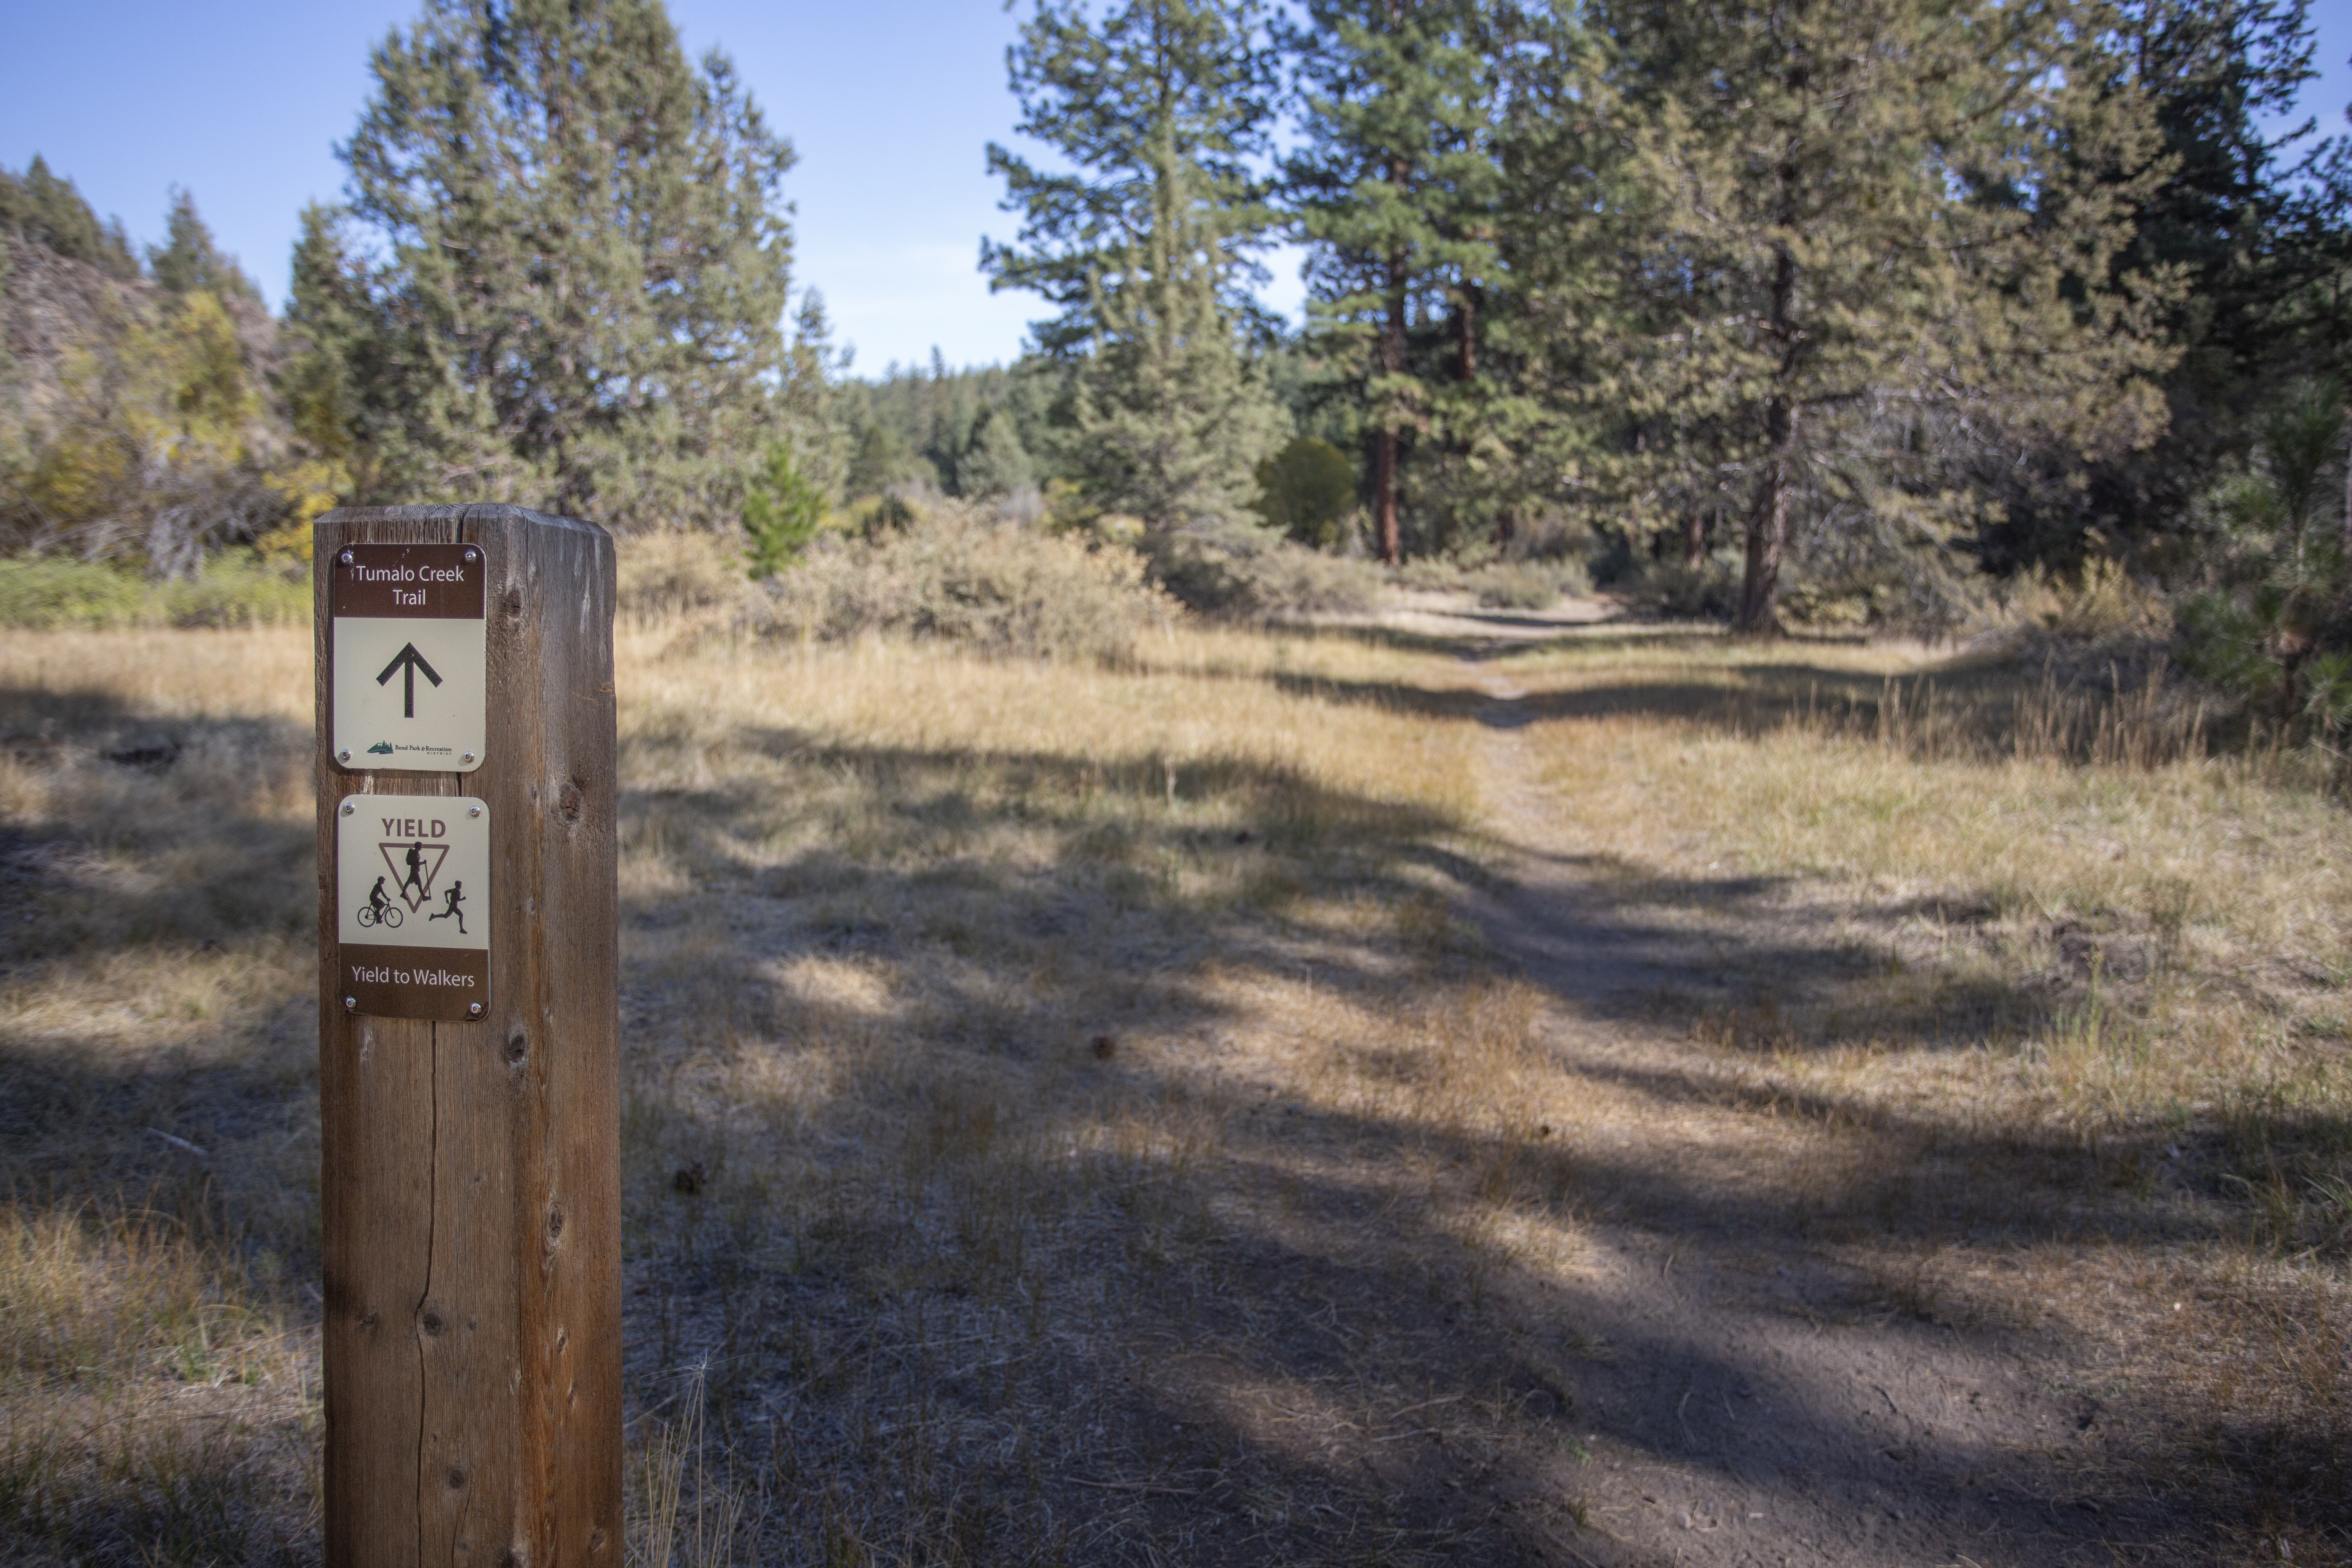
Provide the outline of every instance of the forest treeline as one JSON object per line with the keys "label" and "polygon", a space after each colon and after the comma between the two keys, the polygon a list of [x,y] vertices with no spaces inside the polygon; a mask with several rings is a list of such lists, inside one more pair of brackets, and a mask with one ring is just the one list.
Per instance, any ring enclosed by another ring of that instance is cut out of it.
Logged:
{"label": "forest treeline", "polygon": [[[2325,720],[2352,634],[2343,382],[2352,334],[2352,151],[2339,127],[2285,117],[2315,74],[2304,0],[1033,0],[1008,59],[1017,144],[987,148],[1011,220],[979,258],[992,283],[1041,300],[1029,353],[1012,366],[855,375],[791,260],[790,148],[719,51],[689,61],[656,0],[433,0],[375,49],[340,202],[303,213],[286,310],[275,318],[178,193],[166,244],[142,255],[38,160],[0,183],[6,348],[0,410],[0,550],[71,552],[175,574],[227,548],[299,556],[310,517],[336,501],[509,500],[639,529],[745,531],[756,570],[780,570],[829,529],[881,527],[929,491],[987,501],[1021,524],[1128,539],[1158,562],[1317,550],[1401,562],[1571,557],[1662,602],[1765,633],[1790,619],[1950,626],[2015,574],[2119,570],[2175,597],[2214,668]],[[1304,247],[1308,300],[1303,326],[1259,306],[1266,255],[1285,241]]]}

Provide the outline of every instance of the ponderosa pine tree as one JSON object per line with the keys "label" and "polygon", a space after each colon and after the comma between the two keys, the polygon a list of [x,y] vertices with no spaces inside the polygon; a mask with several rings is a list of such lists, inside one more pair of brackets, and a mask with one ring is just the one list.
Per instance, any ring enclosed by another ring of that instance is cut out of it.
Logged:
{"label": "ponderosa pine tree", "polygon": [[[1484,423],[1478,399],[1483,302],[1498,272],[1493,235],[1502,176],[1495,157],[1494,31],[1475,0],[1307,0],[1306,26],[1285,28],[1285,43],[1302,79],[1305,143],[1286,163],[1289,195],[1309,247],[1310,335],[1328,359],[1347,366],[1371,446],[1371,504],[1378,555],[1390,564],[1401,560],[1400,475],[1409,439],[1425,430],[1465,447]],[[1416,353],[1416,327],[1435,351]]]}
{"label": "ponderosa pine tree", "polygon": [[1248,284],[1260,275],[1248,257],[1273,217],[1248,163],[1265,151],[1272,85],[1256,0],[1129,0],[1097,19],[1079,5],[1041,0],[1012,54],[1012,83],[1024,109],[1020,130],[1057,148],[1077,172],[1047,174],[992,145],[991,166],[1008,180],[1007,208],[1023,214],[1018,247],[988,244],[982,257],[995,287],[1034,289],[1062,312],[1033,329],[1046,353],[1084,356],[1074,399],[1072,458],[1095,504],[1139,517],[1154,530],[1248,528],[1255,465],[1283,436],[1283,415],[1240,340]]}
{"label": "ponderosa pine tree", "polygon": [[[770,389],[784,370],[790,235],[779,184],[793,160],[717,51],[690,67],[659,0],[427,0],[422,16],[373,51],[374,90],[342,155],[350,172],[348,210],[309,218],[298,250],[290,324],[305,349],[289,379],[314,416],[341,420],[369,500],[510,500],[583,514],[622,527],[680,522],[730,523],[784,416]],[[367,243],[352,244],[338,231],[346,223],[367,231]]]}
{"label": "ponderosa pine tree", "polygon": [[1034,485],[1034,467],[1020,438],[1012,415],[1004,409],[992,405],[982,409],[956,468],[956,493],[972,499],[1003,498]]}
{"label": "ponderosa pine tree", "polygon": [[1122,247],[1117,283],[1099,285],[1092,312],[1097,324],[1092,352],[1077,371],[1075,404],[1074,458],[1090,498],[1109,510],[1132,514],[1158,533],[1181,530],[1255,548],[1256,466],[1287,437],[1287,420],[1257,367],[1245,359],[1220,293],[1223,236],[1213,206],[1192,198],[1181,176],[1161,182],[1168,202],[1150,230]]}
{"label": "ponderosa pine tree", "polygon": [[1622,265],[1586,314],[1598,395],[1635,420],[1670,416],[1704,425],[1711,439],[1659,454],[1669,468],[1700,456],[1743,489],[1746,565],[1736,625],[1753,634],[1776,628],[1781,562],[1798,513],[1824,527],[1837,517],[1890,531],[1927,550],[1983,521],[1979,495],[1944,481],[1953,443],[2028,429],[2090,449],[2145,446],[2163,426],[2154,382],[2170,356],[2155,340],[2149,307],[2162,282],[2116,268],[2136,205],[2159,164],[2145,99],[2111,89],[2095,43],[2109,16],[2090,0],[1601,0],[1588,11],[1617,53],[1611,81],[1593,87],[1625,156],[1612,219]]}
{"label": "ponderosa pine tree", "polygon": [[101,224],[71,180],[55,175],[37,153],[20,178],[0,168],[0,230],[43,246],[60,257],[91,265],[117,279],[136,279],[141,268],[119,217]]}
{"label": "ponderosa pine tree", "polygon": [[167,244],[148,248],[148,270],[157,284],[177,295],[205,289],[226,300],[240,300],[258,307],[262,301],[259,289],[234,258],[221,253],[197,209],[191,192],[174,188],[167,221]]}
{"label": "ponderosa pine tree", "polygon": [[2163,382],[2171,419],[2169,437],[2154,449],[2085,467],[2086,494],[2039,507],[2010,501],[1988,557],[2000,568],[2036,560],[2069,564],[2088,547],[2094,529],[2112,545],[2134,546],[2147,565],[2202,553],[2189,527],[2197,496],[2255,439],[2258,415],[2294,377],[2344,369],[2352,342],[2352,162],[2343,123],[2288,118],[2314,79],[2314,31],[2305,0],[2122,0],[2112,36],[2113,74],[2149,100],[2167,158],[2160,178],[2135,206],[2133,240],[2116,260],[2119,270],[2175,272],[2182,284],[2162,313],[2162,330],[2181,353]]}

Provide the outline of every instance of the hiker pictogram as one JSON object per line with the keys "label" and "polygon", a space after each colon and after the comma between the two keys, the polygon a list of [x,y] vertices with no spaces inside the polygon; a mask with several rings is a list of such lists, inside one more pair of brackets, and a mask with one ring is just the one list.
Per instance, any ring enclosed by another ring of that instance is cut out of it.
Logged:
{"label": "hiker pictogram", "polygon": [[393,875],[396,878],[395,889],[400,900],[413,914],[434,895],[435,880],[450,850],[447,844],[413,840],[405,841],[380,842],[378,847]]}
{"label": "hiker pictogram", "polygon": [[464,884],[461,879],[453,882],[444,896],[446,903],[444,910],[427,917],[428,921],[436,921],[446,918],[456,918],[460,934],[467,934],[460,906],[464,900],[462,891]]}
{"label": "hiker pictogram", "polygon": [[406,642],[376,679],[376,685],[385,685],[395,672],[403,674],[404,718],[415,719],[415,682],[416,675],[422,673],[435,688],[442,684],[441,677],[412,642]]}

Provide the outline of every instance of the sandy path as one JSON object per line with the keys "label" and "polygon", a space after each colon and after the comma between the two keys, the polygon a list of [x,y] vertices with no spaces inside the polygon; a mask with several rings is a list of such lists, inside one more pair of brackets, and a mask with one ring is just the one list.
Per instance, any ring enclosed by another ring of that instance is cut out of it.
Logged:
{"label": "sandy path", "polygon": [[1558,826],[1566,806],[1540,784],[1519,689],[1489,672],[1482,780],[1488,826],[1513,849],[1502,880],[1470,909],[1494,947],[1548,994],[1540,1029],[1565,1068],[1594,1090],[1579,1152],[1611,1196],[1595,1205],[1586,1265],[1516,1314],[1558,1338],[1580,1369],[1573,1417],[1587,1438],[1585,1528],[1551,1538],[1569,1558],[1608,1568],[1638,1563],[2031,1564],[2192,1560],[2159,1504],[2118,1499],[2092,1480],[2102,1445],[2091,1408],[2038,1378],[2033,1346],[1997,1330],[1965,1333],[1894,1313],[1854,1261],[1801,1234],[1801,1216],[1774,1213],[1768,1185],[1741,1183],[1769,1141],[1798,1136],[1753,1114],[1661,1092],[1661,1086],[1704,1081],[1709,1064],[1688,1042],[1625,1018],[1629,995],[1709,986],[1706,954],[1690,937],[1626,931],[1591,893]]}

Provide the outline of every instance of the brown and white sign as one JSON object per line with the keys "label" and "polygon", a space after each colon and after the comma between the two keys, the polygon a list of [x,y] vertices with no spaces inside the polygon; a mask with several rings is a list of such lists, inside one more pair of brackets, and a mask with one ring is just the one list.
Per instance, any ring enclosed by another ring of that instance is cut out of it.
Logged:
{"label": "brown and white sign", "polygon": [[488,809],[483,801],[467,797],[369,795],[345,797],[338,816],[338,983],[348,1011],[379,1016],[457,1021],[481,1016],[488,1005],[489,979],[490,837]]}
{"label": "brown and white sign", "polygon": [[468,773],[481,765],[486,748],[487,671],[485,621],[485,561],[478,546],[457,544],[361,544],[345,547],[334,558],[331,581],[332,756],[344,768]]}

